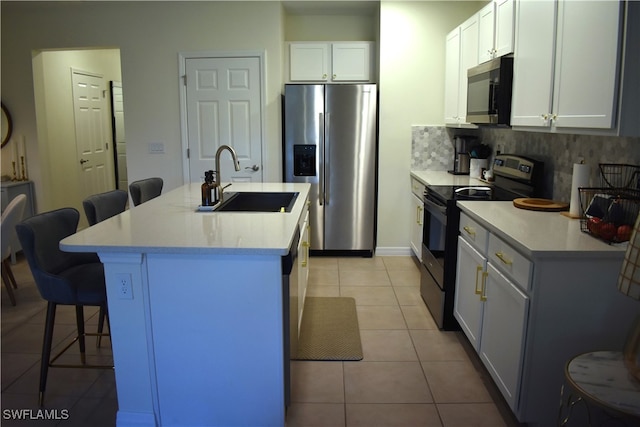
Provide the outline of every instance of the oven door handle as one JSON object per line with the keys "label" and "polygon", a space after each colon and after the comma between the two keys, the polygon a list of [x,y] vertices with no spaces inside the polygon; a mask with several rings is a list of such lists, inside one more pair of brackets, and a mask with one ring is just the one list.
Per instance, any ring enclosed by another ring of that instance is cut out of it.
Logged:
{"label": "oven door handle", "polygon": [[423,199],[424,205],[425,203],[425,208],[428,206],[434,209],[440,213],[441,215],[446,216],[446,210],[447,210],[446,206],[440,205],[441,204],[435,202],[428,198],[428,196],[424,196]]}

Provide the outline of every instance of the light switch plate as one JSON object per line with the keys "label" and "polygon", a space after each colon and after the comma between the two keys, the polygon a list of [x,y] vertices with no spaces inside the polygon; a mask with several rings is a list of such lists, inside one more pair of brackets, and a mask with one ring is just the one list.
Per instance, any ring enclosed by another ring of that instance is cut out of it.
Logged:
{"label": "light switch plate", "polygon": [[164,143],[160,142],[150,142],[148,146],[148,152],[152,154],[161,154],[165,153],[165,150]]}

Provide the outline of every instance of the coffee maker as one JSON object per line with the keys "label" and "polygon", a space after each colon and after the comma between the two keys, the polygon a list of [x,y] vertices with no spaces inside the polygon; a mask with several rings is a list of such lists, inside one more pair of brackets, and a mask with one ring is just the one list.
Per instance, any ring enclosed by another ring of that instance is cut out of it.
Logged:
{"label": "coffee maker", "polygon": [[454,154],[454,165],[453,170],[449,170],[448,172],[455,175],[468,175],[470,168],[470,157],[469,150],[476,138],[467,136],[455,136],[453,140]]}

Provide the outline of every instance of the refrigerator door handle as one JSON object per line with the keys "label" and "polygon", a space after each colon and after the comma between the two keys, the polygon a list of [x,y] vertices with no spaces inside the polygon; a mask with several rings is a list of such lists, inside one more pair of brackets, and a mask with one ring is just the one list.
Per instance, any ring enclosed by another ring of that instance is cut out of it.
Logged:
{"label": "refrigerator door handle", "polygon": [[319,192],[318,197],[320,206],[324,206],[324,196],[325,186],[324,179],[325,173],[324,169],[325,157],[324,149],[325,145],[324,136],[324,114],[319,112],[319,144],[320,142],[319,153]]}
{"label": "refrigerator door handle", "polygon": [[330,150],[331,148],[329,136],[330,134],[330,113],[327,112],[325,116],[325,122],[323,144],[323,163],[322,167],[323,173],[323,196],[324,204],[327,205],[329,204],[329,195],[330,197],[329,188],[330,185],[328,173],[328,166],[325,160],[330,158]]}

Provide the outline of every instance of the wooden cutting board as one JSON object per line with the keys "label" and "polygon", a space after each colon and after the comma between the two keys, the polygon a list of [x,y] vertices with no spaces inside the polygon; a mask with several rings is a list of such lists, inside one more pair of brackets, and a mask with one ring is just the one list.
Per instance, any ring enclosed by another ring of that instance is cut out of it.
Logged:
{"label": "wooden cutting board", "polygon": [[512,200],[515,207],[522,209],[540,211],[555,212],[567,210],[569,207],[568,203],[554,201],[549,199],[533,198],[519,198]]}

